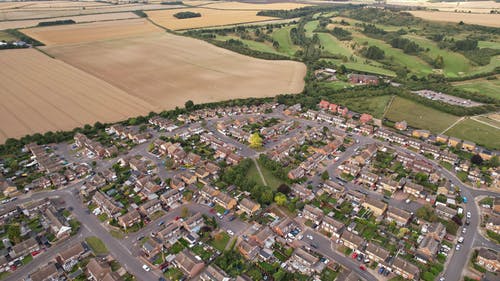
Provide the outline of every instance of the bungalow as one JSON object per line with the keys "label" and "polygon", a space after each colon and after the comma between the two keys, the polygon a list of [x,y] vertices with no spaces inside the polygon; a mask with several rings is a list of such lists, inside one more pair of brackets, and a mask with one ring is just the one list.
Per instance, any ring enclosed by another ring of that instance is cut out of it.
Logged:
{"label": "bungalow", "polygon": [[64,250],[59,253],[56,259],[58,263],[62,265],[63,269],[67,272],[69,272],[77,263],[83,256],[86,252],[85,248],[82,245],[82,243],[75,243],[74,245]]}
{"label": "bungalow", "polygon": [[395,222],[398,226],[403,227],[407,225],[412,216],[410,212],[397,208],[398,207],[389,206],[388,209],[386,219],[389,222]]}
{"label": "bungalow", "polygon": [[241,240],[239,244],[238,245],[238,249],[245,259],[249,260],[253,260],[257,255],[259,253],[260,249],[258,246],[248,243],[247,241]]}
{"label": "bungalow", "polygon": [[407,181],[404,186],[404,190],[403,188],[404,193],[407,193],[414,196],[418,198],[424,198],[425,196],[423,195],[424,187],[418,184],[411,182]]}
{"label": "bungalow", "polygon": [[188,278],[192,278],[200,273],[200,271],[205,267],[204,262],[197,259],[195,257],[188,249],[185,249],[185,250],[177,254],[173,261],[173,264],[183,272]]}
{"label": "bungalow", "polygon": [[247,198],[245,198],[241,200],[238,205],[240,210],[241,210],[251,217],[252,216],[259,210],[260,210],[260,204],[253,201]]}
{"label": "bungalow", "polygon": [[215,265],[210,265],[200,274],[199,279],[202,281],[228,281],[232,279],[227,275],[227,273],[222,270]]}
{"label": "bungalow", "polygon": [[305,205],[303,211],[303,217],[308,220],[312,221],[314,224],[319,225],[324,215],[322,210],[312,205],[308,205]]}
{"label": "bungalow", "polygon": [[12,247],[10,251],[9,255],[12,259],[16,259],[24,256],[35,251],[39,250],[39,245],[37,241],[33,238],[30,238],[13,246]]}
{"label": "bungalow", "polygon": [[125,229],[132,226],[136,223],[138,223],[141,219],[141,217],[138,211],[136,210],[131,210],[125,214],[118,217],[118,221],[121,226]]}
{"label": "bungalow", "polygon": [[291,257],[291,262],[292,266],[304,274],[310,274],[312,270],[314,265],[319,261],[319,258],[307,252],[300,248],[297,248],[294,252]]}
{"label": "bungalow", "polygon": [[342,222],[336,220],[328,216],[325,216],[322,221],[321,226],[321,230],[332,234],[332,238],[340,238],[340,237],[345,226]]}
{"label": "bungalow", "polygon": [[484,248],[479,248],[476,263],[485,268],[489,271],[494,272],[500,271],[500,254],[497,252],[493,250]]}
{"label": "bungalow", "polygon": [[216,194],[214,198],[213,198],[215,203],[223,207],[224,209],[229,210],[234,208],[237,204],[237,203],[236,199],[235,199],[226,193],[224,192],[218,192],[220,193]]}
{"label": "bungalow", "polygon": [[149,217],[150,216],[156,212],[162,210],[161,200],[156,198],[148,201],[140,205],[139,210],[142,214]]}
{"label": "bungalow", "polygon": [[37,281],[54,280],[58,280],[61,275],[57,269],[56,265],[54,263],[50,263],[38,269],[34,272],[29,275],[29,279],[24,279],[26,280]]}
{"label": "bungalow", "polygon": [[379,200],[377,200],[371,197],[368,197],[362,204],[363,207],[369,209],[373,212],[374,216],[378,217],[384,214],[387,209],[387,204]]}
{"label": "bungalow", "polygon": [[442,218],[445,219],[450,219],[454,217],[457,213],[457,210],[456,210],[440,204],[438,205],[436,205],[435,210],[437,215]]}
{"label": "bungalow", "polygon": [[418,267],[411,263],[405,260],[400,257],[396,257],[393,262],[392,267],[394,273],[403,277],[404,278],[412,280],[418,280],[420,272]]}
{"label": "bungalow", "polygon": [[369,243],[366,248],[365,251],[369,259],[378,263],[382,263],[388,260],[389,256],[390,256],[390,252],[382,247],[372,243]]}
{"label": "bungalow", "polygon": [[358,250],[356,249],[361,248],[364,243],[364,239],[361,237],[353,233],[348,231],[345,231],[342,233],[341,240],[344,246],[353,250]]}
{"label": "bungalow", "polygon": [[398,182],[391,179],[392,178],[384,177],[379,181],[377,185],[380,190],[385,191],[392,193],[396,192],[400,187],[399,183]]}
{"label": "bungalow", "polygon": [[183,194],[177,189],[170,189],[168,190],[160,196],[160,199],[163,204],[167,206],[171,206],[183,199]]}
{"label": "bungalow", "polygon": [[198,232],[204,224],[204,220],[202,214],[198,212],[198,213],[195,214],[191,216],[183,222],[183,225],[185,229],[189,232]]}

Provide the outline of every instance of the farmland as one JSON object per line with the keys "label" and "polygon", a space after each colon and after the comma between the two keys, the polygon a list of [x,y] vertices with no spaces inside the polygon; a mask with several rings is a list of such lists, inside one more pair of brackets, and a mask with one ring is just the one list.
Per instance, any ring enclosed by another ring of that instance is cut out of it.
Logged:
{"label": "farmland", "polygon": [[2,89],[0,93],[1,103],[0,117],[2,121],[0,128],[0,142],[4,142],[7,137],[18,137],[37,132],[64,130],[69,130],[85,124],[92,124],[97,121],[108,122],[122,120],[130,116],[144,114],[157,108],[138,98],[134,97],[115,87],[60,61],[52,59],[33,49],[9,50],[0,52],[0,78]]}
{"label": "farmland", "polygon": [[287,2],[279,3],[262,3],[255,4],[251,3],[233,2],[223,2],[217,1],[203,6],[209,8],[224,10],[252,10],[256,11],[267,10],[289,10],[309,6],[311,6],[307,4],[295,3],[285,3]]}
{"label": "farmland", "polygon": [[422,18],[426,20],[446,22],[453,22],[457,23],[461,21],[465,23],[482,25],[496,27],[500,27],[500,15],[496,14],[480,14],[447,12],[427,11],[410,11],[414,16]]}
{"label": "farmland", "polygon": [[385,117],[394,122],[399,121],[406,120],[409,125],[416,128],[426,129],[431,131],[434,133],[440,133],[455,122],[459,117],[439,111],[425,106],[409,100],[398,97],[396,97],[393,102]]}
{"label": "farmland", "polygon": [[163,33],[163,30],[151,24],[147,21],[143,19],[138,19],[136,20],[119,21],[111,22],[93,23],[74,25],[65,25],[33,28],[22,30],[25,34],[42,42],[47,46],[56,45],[82,43],[123,38],[142,35],[152,33]]}
{"label": "farmland", "polygon": [[465,119],[460,122],[447,131],[446,134],[452,136],[473,141],[482,146],[492,149],[500,149],[500,130],[494,128],[490,126],[476,121],[471,119]]}
{"label": "farmland", "polygon": [[[257,16],[257,11],[247,10],[224,10],[200,8],[189,8],[185,9],[164,10],[152,11],[147,12],[149,18],[155,23],[172,30],[180,30],[198,28],[216,26],[220,26],[241,23],[247,23],[271,20],[276,19],[271,17]],[[177,19],[173,15],[180,12],[187,12],[200,13],[201,17],[182,19]]]}
{"label": "farmland", "polygon": [[454,86],[461,89],[472,92],[477,92],[500,100],[500,80],[498,76],[496,80],[479,79],[461,82],[454,83]]}

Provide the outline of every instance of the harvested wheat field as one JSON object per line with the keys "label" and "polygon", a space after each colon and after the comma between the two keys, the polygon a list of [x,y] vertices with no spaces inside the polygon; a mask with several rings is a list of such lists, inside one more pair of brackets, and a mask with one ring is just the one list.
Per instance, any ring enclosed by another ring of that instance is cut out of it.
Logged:
{"label": "harvested wheat field", "polygon": [[290,10],[298,8],[306,7],[307,6],[311,6],[310,4],[294,3],[289,3],[285,2],[279,3],[268,3],[256,4],[252,3],[232,2],[214,2],[216,3],[204,5],[204,7],[217,9],[228,10],[254,10],[258,11],[265,10]]}
{"label": "harvested wheat field", "polygon": [[422,18],[426,20],[448,22],[458,22],[462,21],[465,23],[496,27],[500,27],[500,14],[482,14],[462,13],[448,12],[426,11],[410,11],[414,16]]}
{"label": "harvested wheat field", "polygon": [[134,20],[112,21],[108,22],[88,23],[73,25],[63,25],[23,29],[22,32],[35,39],[49,46],[51,45],[72,44],[98,41],[101,40],[112,40],[134,36],[138,36],[151,33],[164,33],[165,31],[160,28],[155,26],[144,19],[136,19]]}
{"label": "harvested wheat field", "polygon": [[135,19],[139,17],[131,12],[122,12],[120,13],[111,13],[103,14],[87,15],[79,16],[61,17],[48,19],[34,20],[29,20],[7,21],[0,21],[0,30],[19,28],[24,28],[33,27],[37,26],[39,22],[51,21],[64,20],[73,20],[77,23],[81,23],[103,21],[117,20],[128,19]]}
{"label": "harvested wheat field", "polygon": [[[148,11],[147,13],[149,18],[155,23],[172,30],[181,30],[206,27],[230,25],[232,24],[249,23],[277,19],[272,17],[257,16],[257,11],[245,10],[223,10],[199,8],[188,8],[186,9],[163,10],[153,11]],[[187,12],[185,11],[200,13],[201,17],[182,19],[176,19],[173,15],[180,12]]]}
{"label": "harvested wheat field", "polygon": [[2,87],[0,94],[0,121],[0,143],[4,142],[8,137],[18,137],[37,132],[64,130],[69,130],[85,124],[92,124],[97,121],[106,122],[119,121],[131,116],[144,114],[155,108],[151,105],[107,83],[62,62],[51,58],[33,49],[24,49],[22,50],[5,50],[0,53],[0,83]]}
{"label": "harvested wheat field", "polygon": [[212,102],[237,98],[260,97],[267,97],[285,93],[297,93],[303,91],[306,68],[304,64],[291,61],[267,61],[244,56],[212,45],[203,41],[166,33],[118,40],[97,42],[86,44],[46,47],[48,53],[125,91],[152,104],[158,105],[166,109],[183,106],[186,100],[192,100],[197,103]]}

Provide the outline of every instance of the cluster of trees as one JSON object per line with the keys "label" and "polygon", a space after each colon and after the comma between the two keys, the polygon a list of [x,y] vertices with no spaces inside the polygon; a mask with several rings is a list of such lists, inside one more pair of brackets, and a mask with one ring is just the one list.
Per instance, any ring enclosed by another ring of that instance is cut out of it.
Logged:
{"label": "cluster of trees", "polygon": [[276,17],[280,18],[289,19],[310,16],[317,13],[323,12],[328,13],[326,12],[339,11],[353,9],[359,7],[358,5],[353,5],[347,4],[349,5],[331,5],[309,6],[295,9],[291,10],[264,10],[257,13],[257,15],[262,16]]}
{"label": "cluster of trees", "polygon": [[74,20],[70,19],[66,20],[60,20],[52,21],[40,22],[39,21],[38,26],[49,26],[58,25],[75,24],[76,22]]}
{"label": "cluster of trees", "polygon": [[39,41],[36,40],[19,31],[16,29],[8,29],[4,31],[6,32],[22,41],[23,41],[33,46],[43,46],[44,44]]}
{"label": "cluster of trees", "polygon": [[321,55],[321,51],[319,47],[320,41],[318,35],[314,34],[312,38],[307,37],[305,31],[305,24],[312,19],[310,17],[306,17],[301,19],[296,27],[292,28],[290,31],[290,36],[293,44],[297,45],[302,47],[302,50],[297,51],[295,55],[303,60],[307,65],[319,59]]}
{"label": "cluster of trees", "polygon": [[146,13],[144,11],[140,10],[135,10],[137,11],[133,11],[133,13],[142,18],[144,18],[148,17]]}
{"label": "cluster of trees", "polygon": [[209,40],[209,42],[217,46],[228,49],[235,52],[245,55],[263,59],[272,60],[286,60],[290,59],[290,57],[278,54],[271,53],[254,50],[246,47],[246,46],[242,41],[235,39],[230,39],[223,42],[215,40]]}
{"label": "cluster of trees", "polygon": [[363,9],[354,9],[348,10],[345,14],[349,17],[362,21],[372,23],[385,24],[397,26],[414,26],[419,24],[423,21],[420,19],[415,17],[407,12],[402,12],[395,10],[372,8],[367,8]]}
{"label": "cluster of trees", "polygon": [[331,34],[341,41],[347,41],[352,40],[352,33],[349,31],[345,29],[338,27],[334,27],[334,28],[331,32]]}
{"label": "cluster of trees", "polygon": [[201,17],[201,13],[198,13],[189,11],[185,11],[183,12],[179,12],[173,15],[175,18],[180,19],[185,19],[190,18]]}
{"label": "cluster of trees", "polygon": [[377,27],[373,24],[364,24],[363,22],[363,30],[362,32],[367,35],[374,37],[379,37],[387,34],[387,32],[383,29]]}
{"label": "cluster of trees", "polygon": [[405,52],[403,53],[411,54],[415,54],[423,50],[417,43],[406,38],[400,37],[394,37],[390,42],[391,46],[395,48],[401,49]]}
{"label": "cluster of trees", "polygon": [[459,40],[455,41],[454,48],[455,50],[462,51],[469,51],[474,50],[478,48],[478,42],[477,40],[467,39],[462,39],[464,40]]}
{"label": "cluster of trees", "polygon": [[381,60],[385,58],[385,52],[381,49],[376,46],[370,46],[367,48],[363,48],[361,51],[362,55],[367,58],[370,59],[377,60]]}

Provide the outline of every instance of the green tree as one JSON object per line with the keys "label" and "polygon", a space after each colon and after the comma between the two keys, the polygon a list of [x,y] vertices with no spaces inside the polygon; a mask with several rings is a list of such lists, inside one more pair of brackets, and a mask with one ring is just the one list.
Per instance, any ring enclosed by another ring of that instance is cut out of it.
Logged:
{"label": "green tree", "polygon": [[10,225],[8,228],[7,233],[9,240],[16,244],[17,243],[21,242],[21,235],[20,226],[18,225]]}
{"label": "green tree", "polygon": [[262,192],[260,198],[260,202],[264,204],[268,204],[272,203],[273,199],[273,191],[268,187],[266,187]]}
{"label": "green tree", "polygon": [[189,100],[185,102],[185,107],[187,110],[191,110],[194,106],[194,102],[191,100]]}
{"label": "green tree", "polygon": [[251,148],[258,148],[262,147],[263,141],[259,134],[258,133],[255,133],[251,134],[248,140],[249,143]]}
{"label": "green tree", "polygon": [[274,199],[274,201],[278,204],[276,205],[282,206],[286,204],[287,203],[287,199],[286,195],[278,192],[275,196]]}
{"label": "green tree", "polygon": [[444,66],[444,60],[442,56],[440,55],[438,55],[435,60],[434,59],[433,65],[435,68],[442,69]]}
{"label": "green tree", "polygon": [[325,170],[322,174],[321,177],[323,181],[325,181],[329,179],[330,177],[328,171]]}

